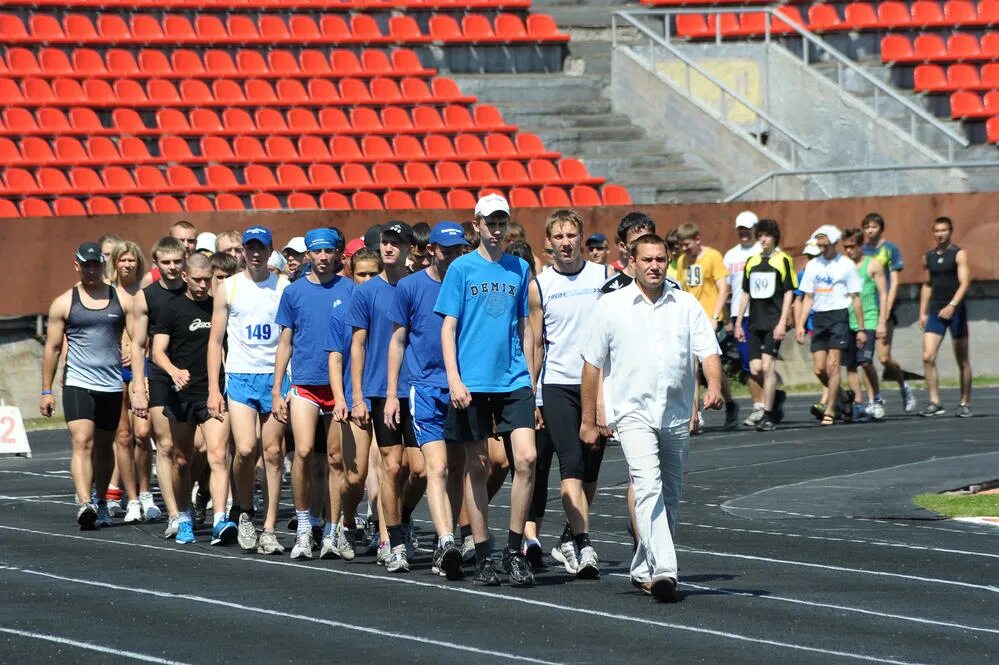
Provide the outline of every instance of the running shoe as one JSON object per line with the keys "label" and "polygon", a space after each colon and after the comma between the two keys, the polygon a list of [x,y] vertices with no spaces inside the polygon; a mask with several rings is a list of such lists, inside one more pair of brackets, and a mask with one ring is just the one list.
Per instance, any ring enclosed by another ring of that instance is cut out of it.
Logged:
{"label": "running shoe", "polygon": [[367,535],[365,530],[362,526],[353,530],[353,539],[355,555],[363,555],[370,554],[371,550],[368,546]]}
{"label": "running shoe", "polygon": [[200,487],[195,497],[194,506],[194,520],[199,526],[205,524],[207,519],[207,507],[210,499],[210,495],[201,493]]}
{"label": "running shoe", "polygon": [[193,544],[196,540],[194,529],[194,523],[190,520],[178,521],[178,530],[175,537],[175,541],[182,544]]}
{"label": "running shoe", "polygon": [[824,403],[818,402],[810,406],[810,414],[818,420],[820,420],[825,416],[826,407]]}
{"label": "running shoe", "polygon": [[406,547],[407,556],[411,558],[416,556],[419,547],[419,543],[415,527],[412,523],[403,526],[404,532],[404,540]]}
{"label": "running shoe", "polygon": [[258,539],[256,530],[250,515],[242,511],[238,517],[237,530],[237,541],[241,549],[245,552],[252,552],[258,548]]}
{"label": "running shoe", "polygon": [[366,539],[367,537],[369,551],[377,552],[381,544],[379,524],[377,521],[369,519],[367,522],[367,530]]}
{"label": "running shoe", "polygon": [[391,573],[404,572],[409,572],[410,568],[407,556],[407,545],[403,543],[392,548],[390,555],[386,563],[386,570]]}
{"label": "running shoe", "polygon": [[269,555],[279,555],[284,553],[285,549],[278,541],[273,530],[266,530],[260,535],[256,550],[258,554]]}
{"label": "running shoe", "polygon": [[107,502],[103,501],[99,501],[96,508],[97,514],[97,518],[95,523],[97,527],[108,527],[112,525],[112,520],[110,512],[109,513]]}
{"label": "running shoe", "polygon": [[676,589],[676,582],[673,578],[667,577],[657,577],[652,580],[650,587],[650,594],[660,602],[667,603],[673,603],[678,602],[679,598]]}
{"label": "running shoe", "polygon": [[377,555],[376,563],[379,565],[385,566],[390,558],[392,551],[387,540],[386,541],[382,541],[378,544],[376,549]]}
{"label": "running shoe", "polygon": [[502,564],[504,571],[508,574],[511,585],[521,587],[528,587],[533,586],[535,582],[533,573],[529,564],[523,554],[514,549],[508,548],[504,550],[502,558]]}
{"label": "running shoe", "polygon": [[139,500],[142,510],[144,520],[148,522],[156,521],[162,517],[162,512],[156,505],[152,494],[147,492],[148,493],[140,493]]}
{"label": "running shoe", "polygon": [[851,421],[857,423],[867,422],[869,419],[869,415],[864,404],[854,403],[852,406]]}
{"label": "running shoe", "polygon": [[224,518],[213,526],[211,545],[230,545],[237,541],[238,529],[237,524]]}
{"label": "running shoe", "polygon": [[291,552],[291,559],[312,559],[314,546],[311,530],[307,532],[298,532],[295,544]]}
{"label": "running shoe", "polygon": [[913,413],[916,409],[917,405],[917,401],[914,395],[914,392],[908,383],[903,383],[903,384],[900,390],[904,406],[904,413]]}
{"label": "running shoe", "polygon": [[130,500],[127,505],[127,510],[124,516],[124,522],[128,524],[142,521],[142,508],[139,500]]}
{"label": "running shoe", "polygon": [[779,423],[783,421],[785,413],[784,410],[784,406],[786,402],[787,394],[784,390],[778,389],[775,392],[775,396],[773,408],[772,418],[775,423]]}
{"label": "running shoe", "polygon": [[436,548],[433,557],[433,567],[431,571],[452,581],[461,579],[465,576],[462,570],[462,560],[460,551],[453,541],[449,540],[442,546]]}
{"label": "running shoe", "polygon": [[496,573],[492,558],[487,558],[482,561],[478,562],[476,569],[476,574],[473,580],[473,584],[484,586],[500,586],[500,581]]}
{"label": "running shoe", "polygon": [[885,415],[884,401],[881,399],[870,400],[867,406],[867,413],[870,418],[876,421],[879,421],[883,419]]}
{"label": "running shoe", "polygon": [[756,430],[760,432],[768,432],[775,431],[777,428],[775,421],[769,416],[765,416],[756,426]]}
{"label": "running shoe", "polygon": [[167,525],[164,531],[164,538],[169,539],[174,538],[178,532],[179,516],[170,516],[167,521]]}
{"label": "running shoe", "polygon": [[474,539],[472,535],[464,537],[460,547],[460,551],[463,563],[472,563],[475,559],[475,552]]}
{"label": "running shoe", "polygon": [[754,409],[748,417],[743,421],[743,425],[750,427],[755,427],[763,419],[765,411],[763,407],[754,405]]}
{"label": "running shoe", "polygon": [[97,513],[95,506],[90,502],[78,504],[77,521],[82,530],[92,530],[96,529]]}
{"label": "running shoe", "polygon": [[563,565],[566,571],[574,576],[578,568],[578,559],[574,541],[566,541],[561,543],[558,547],[553,547],[551,551],[552,558]]}
{"label": "running shoe", "polygon": [[724,430],[729,431],[737,429],[739,425],[738,421],[740,409],[738,403],[733,400],[725,404],[725,417]]}
{"label": "running shoe", "polygon": [[354,559],[356,555],[355,548],[355,536],[353,530],[349,529],[338,523],[334,528],[336,546],[339,556],[346,561],[350,561]]}
{"label": "running shoe", "polygon": [[927,417],[933,417],[943,415],[947,412],[943,407],[938,404],[930,402],[919,414],[920,416]]}
{"label": "running shoe", "polygon": [[957,417],[964,418],[968,418],[972,416],[972,411],[969,404],[960,404],[954,414]]}
{"label": "running shoe", "polygon": [[320,552],[320,558],[325,560],[339,558],[339,553],[336,546],[336,540],[335,535],[332,533],[323,537]]}
{"label": "running shoe", "polygon": [[544,567],[544,554],[543,549],[539,541],[535,539],[528,539],[525,543],[523,552],[527,560],[534,569],[540,569]]}
{"label": "running shoe", "polygon": [[109,514],[112,518],[123,517],[126,511],[123,509],[119,500],[109,498],[107,501],[107,509]]}
{"label": "running shoe", "polygon": [[580,551],[576,576],[579,579],[597,579],[600,574],[598,565],[599,561],[598,556],[594,548],[590,545],[585,545]]}

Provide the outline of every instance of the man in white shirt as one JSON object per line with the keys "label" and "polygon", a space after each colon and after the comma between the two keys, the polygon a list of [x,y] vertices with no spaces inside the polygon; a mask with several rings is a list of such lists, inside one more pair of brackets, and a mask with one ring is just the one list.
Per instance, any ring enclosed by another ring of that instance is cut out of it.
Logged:
{"label": "man in white shirt", "polygon": [[[728,280],[731,294],[729,322],[726,326],[728,333],[739,338],[735,326],[743,290],[742,285],[746,263],[750,257],[761,252],[760,244],[755,240],[755,228],[759,220],[757,215],[750,211],[742,211],[736,216],[735,225],[739,243],[727,251],[722,260],[728,272]],[[742,364],[742,370],[748,377],[748,384],[753,402],[753,411],[743,424],[747,426],[755,427],[763,417],[763,388],[750,371],[750,355],[748,342],[737,342]],[[742,312],[747,315],[743,320],[743,327],[746,338],[749,338],[749,327],[748,312]]]}
{"label": "man in white shirt", "polygon": [[722,407],[720,354],[712,323],[697,300],[665,279],[670,257],[664,241],[653,233],[638,238],[630,249],[637,281],[599,299],[593,312],[590,335],[583,351],[581,442],[595,446],[599,436],[596,419],[597,393],[601,372],[607,425],[616,431],[626,457],[634,486],[639,542],[631,566],[632,584],[663,602],[676,602],[677,564],[674,542],[684,463],[687,452],[695,375],[695,358],[701,362],[708,384],[702,407],[716,409]]}
{"label": "man in white shirt", "polygon": [[[827,404],[815,405],[812,410],[826,427],[835,423],[835,405],[839,391],[841,354],[852,341],[849,320],[849,308],[853,307],[857,321],[864,321],[860,295],[862,281],[852,260],[838,253],[836,246],[841,236],[839,229],[832,225],[824,225],[816,229],[808,242],[815,242],[822,253],[806,265],[799,288],[804,295],[800,311],[804,314],[796,322],[796,337],[799,345],[805,342],[806,312],[813,311],[813,333],[810,347],[813,357],[813,370],[828,392]],[[861,330],[856,333],[856,345],[861,349],[866,342],[866,334]]]}

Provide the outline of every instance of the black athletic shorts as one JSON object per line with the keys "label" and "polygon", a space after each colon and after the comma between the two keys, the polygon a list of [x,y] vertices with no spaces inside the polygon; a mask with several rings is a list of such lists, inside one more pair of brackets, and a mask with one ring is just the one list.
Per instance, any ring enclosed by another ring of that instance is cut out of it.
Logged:
{"label": "black athletic shorts", "polygon": [[600,438],[596,447],[584,446],[579,438],[579,428],[581,421],[581,399],[579,386],[568,385],[544,384],[542,390],[544,403],[541,408],[555,452],[559,460],[560,479],[564,480],[569,479],[578,479],[587,482],[597,482],[606,442]]}
{"label": "black athletic shorts", "polygon": [[149,398],[148,405],[150,409],[158,407],[165,407],[173,391],[173,386],[169,379],[165,381],[156,379],[147,381]]}
{"label": "black athletic shorts", "polygon": [[750,330],[748,334],[748,342],[750,358],[752,360],[761,359],[764,354],[777,358],[781,342],[774,339],[773,332],[773,328],[764,330]]}
{"label": "black athletic shorts", "polygon": [[64,414],[67,422],[75,420],[88,420],[93,422],[96,429],[108,431],[116,431],[121,417],[123,391],[113,392],[96,391],[75,386],[64,386],[62,397]]}
{"label": "black athletic shorts", "polygon": [[196,426],[202,424],[211,418],[207,408],[207,400],[199,398],[186,399],[178,395],[175,391],[171,391],[164,406],[164,414],[170,419]]}
{"label": "black athletic shorts", "polygon": [[390,429],[384,422],[385,405],[386,399],[383,397],[370,397],[371,406],[370,411],[370,418],[378,447],[386,447],[404,444],[407,447],[418,447],[417,441],[413,427],[412,416],[409,405],[409,400],[405,398],[400,398],[400,423],[396,429]]}
{"label": "black athletic shorts", "polygon": [[[317,420],[314,438],[313,452],[318,453],[327,453],[327,431],[325,425],[325,417],[321,414]],[[292,453],[295,449],[295,441],[292,427],[290,421],[285,426],[285,432],[284,436],[286,451]]]}
{"label": "black athletic shorts", "polygon": [[505,434],[521,428],[534,429],[535,421],[534,415],[535,403],[533,391],[527,386],[510,392],[498,393],[471,393],[471,405],[464,409],[449,407],[445,427],[445,439],[449,441],[471,442],[484,440],[495,434]]}
{"label": "black athletic shorts", "polygon": [[846,309],[821,312],[814,312],[813,317],[813,334],[810,347],[812,352],[823,351],[833,349],[845,350],[853,339],[849,323],[849,315]]}

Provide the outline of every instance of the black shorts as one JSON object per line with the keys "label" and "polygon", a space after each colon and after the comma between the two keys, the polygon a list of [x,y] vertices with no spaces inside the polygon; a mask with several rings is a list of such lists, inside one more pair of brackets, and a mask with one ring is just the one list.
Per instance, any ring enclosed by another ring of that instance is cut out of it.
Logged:
{"label": "black shorts", "polygon": [[841,360],[841,365],[845,366],[848,370],[854,370],[859,366],[863,366],[872,364],[874,359],[876,340],[876,335],[874,330],[866,330],[866,341],[863,347],[858,347],[856,340],[856,333],[851,330],[851,342],[843,352]]}
{"label": "black shorts", "polygon": [[409,406],[409,400],[405,398],[400,398],[400,424],[396,429],[390,429],[384,422],[385,405],[386,399],[383,397],[370,397],[371,406],[370,415],[373,429],[378,447],[386,447],[404,444],[407,447],[418,447],[417,441],[413,427],[412,416]]}
{"label": "black shorts", "polygon": [[[325,418],[321,413],[317,420],[314,438],[313,452],[318,453],[327,453],[327,432],[325,424]],[[286,452],[292,452],[295,450],[295,441],[292,427],[291,427],[290,418],[285,427],[285,435]]]}
{"label": "black shorts", "polygon": [[581,421],[581,407],[580,386],[544,384],[542,391],[544,403],[541,408],[555,452],[559,460],[560,474],[561,480],[578,479],[587,482],[597,482],[606,442],[601,438],[595,447],[584,446],[579,439],[579,428]]}
{"label": "black shorts", "polygon": [[535,403],[533,391],[527,386],[510,392],[496,393],[472,393],[471,405],[464,409],[449,408],[445,428],[445,439],[451,441],[472,442],[485,440],[494,434],[505,434],[521,428],[534,429],[535,421],[534,415]]}
{"label": "black shorts", "polygon": [[62,396],[64,414],[67,422],[78,420],[88,420],[93,422],[96,429],[115,432],[120,421],[123,397],[123,392],[106,392],[92,390],[75,386],[64,386]]}
{"label": "black shorts", "polygon": [[172,390],[164,407],[164,413],[169,419],[196,426],[202,424],[211,418],[207,408],[207,399],[199,397],[189,398],[182,397]]}
{"label": "black shorts", "polygon": [[762,330],[750,330],[748,336],[748,341],[750,357],[753,360],[761,359],[764,354],[777,358],[781,342],[776,340],[773,335],[773,328]]}
{"label": "black shorts", "polygon": [[172,384],[169,379],[165,381],[158,379],[150,379],[148,382],[148,392],[149,396],[148,405],[150,409],[158,407],[165,407],[174,391],[172,389]]}
{"label": "black shorts", "polygon": [[853,339],[849,323],[849,314],[847,309],[820,312],[813,312],[813,333],[810,348],[812,352],[823,351],[833,349],[846,350]]}

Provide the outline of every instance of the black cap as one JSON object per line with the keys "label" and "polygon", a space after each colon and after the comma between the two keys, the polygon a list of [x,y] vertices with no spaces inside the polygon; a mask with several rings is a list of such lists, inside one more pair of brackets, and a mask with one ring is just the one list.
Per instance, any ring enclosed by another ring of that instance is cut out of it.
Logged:
{"label": "black cap", "polygon": [[380,245],[381,239],[382,225],[376,224],[369,228],[364,235],[364,245],[369,249],[378,250]]}
{"label": "black cap", "polygon": [[90,242],[86,242],[79,246],[76,253],[76,260],[81,263],[93,261],[103,263],[104,259],[100,246],[96,243]]}
{"label": "black cap", "polygon": [[415,244],[415,234],[411,226],[404,222],[400,221],[393,221],[381,227],[381,234],[395,234],[403,243],[410,244]]}

